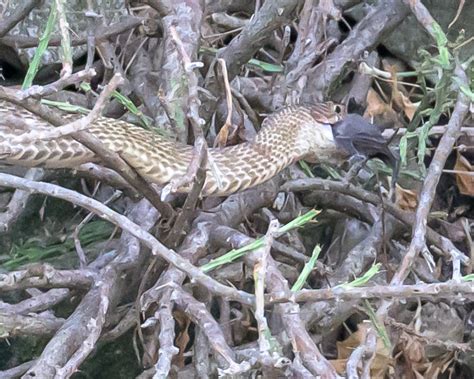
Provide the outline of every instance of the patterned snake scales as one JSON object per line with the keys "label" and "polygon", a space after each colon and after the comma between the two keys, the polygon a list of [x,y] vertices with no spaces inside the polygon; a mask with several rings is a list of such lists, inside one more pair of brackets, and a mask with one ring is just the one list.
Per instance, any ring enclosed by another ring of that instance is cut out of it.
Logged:
{"label": "patterned snake scales", "polygon": [[[202,191],[203,196],[222,196],[246,189],[267,181],[289,165],[303,158],[312,161],[332,161],[340,155],[334,141],[331,125],[342,118],[345,113],[345,107],[329,102],[308,106],[294,106],[286,108],[271,115],[264,120],[260,131],[253,141],[225,148],[210,148],[205,184]],[[99,117],[87,130],[100,139],[106,148],[116,152],[144,178],[150,182],[162,185],[169,183],[172,179],[186,174],[193,152],[192,146],[176,143],[154,133],[120,120]],[[67,136],[46,140],[36,139],[25,143],[19,137],[27,132],[26,128],[32,127],[37,130],[51,130],[51,125],[29,111],[6,101],[0,101],[0,163],[32,167],[39,166],[50,168],[75,168],[81,164],[89,162],[98,162],[97,156],[90,150],[72,138]],[[8,116],[20,117],[21,121],[14,128],[11,122],[5,122]],[[71,120],[71,116],[66,116],[65,120]]]}

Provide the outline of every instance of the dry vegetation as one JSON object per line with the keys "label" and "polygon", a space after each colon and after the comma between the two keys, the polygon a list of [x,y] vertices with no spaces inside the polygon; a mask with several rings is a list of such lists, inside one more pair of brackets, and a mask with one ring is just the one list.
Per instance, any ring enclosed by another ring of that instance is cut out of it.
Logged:
{"label": "dry vegetation", "polygon": [[[64,124],[63,113],[94,109],[67,130],[98,154],[108,168],[90,165],[77,171],[30,169],[0,166],[0,370],[0,377],[49,378],[106,378],[227,377],[366,378],[470,378],[474,376],[472,238],[474,214],[473,37],[474,2],[423,1],[415,0],[264,0],[24,1],[3,1],[0,23],[1,100],[13,101],[46,118],[53,126]],[[284,105],[329,100],[346,104],[381,127],[394,149],[399,149],[402,163],[396,187],[390,188],[392,169],[376,159],[347,175],[348,168],[296,163],[276,178],[253,189],[224,198],[200,198],[206,146],[236,144],[253,138],[265,116]],[[197,159],[188,179],[193,186],[189,196],[173,196],[167,203],[119,157],[107,155],[85,129],[100,114],[123,119],[194,146]]]}

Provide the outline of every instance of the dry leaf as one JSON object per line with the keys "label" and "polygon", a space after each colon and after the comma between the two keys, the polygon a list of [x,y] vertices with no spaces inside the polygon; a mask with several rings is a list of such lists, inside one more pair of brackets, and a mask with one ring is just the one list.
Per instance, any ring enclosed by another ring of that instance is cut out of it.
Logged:
{"label": "dry leaf", "polygon": [[218,147],[222,148],[226,146],[229,134],[229,129],[230,125],[229,124],[225,124],[220,130],[216,138],[214,143],[214,147]]}
{"label": "dry leaf", "polygon": [[455,361],[455,353],[449,351],[444,354],[430,362],[429,366],[424,374],[425,379],[441,377],[441,374],[445,373],[448,368],[453,366]]}
{"label": "dry leaf", "polygon": [[364,116],[372,118],[379,116],[383,119],[396,119],[396,115],[393,109],[386,103],[383,100],[377,92],[373,89],[369,89],[367,96],[367,107]]}
{"label": "dry leaf", "polygon": [[[367,323],[358,324],[358,330],[351,335],[345,340],[341,342],[337,342],[338,359],[330,361],[333,366],[339,374],[344,375],[348,359],[354,350],[365,341],[365,336],[370,325]],[[390,353],[383,343],[381,339],[377,337],[377,341],[375,357],[371,365],[371,378],[383,378],[385,373],[388,369],[392,361]]]}
{"label": "dry leaf", "polygon": [[330,360],[331,365],[333,366],[338,374],[343,375],[345,374],[347,362],[347,359],[333,359],[335,360]]}
{"label": "dry leaf", "polygon": [[417,362],[418,363],[422,363],[427,361],[425,354],[424,346],[421,342],[419,338],[414,337],[404,331],[400,337],[400,341],[403,348],[405,359],[409,359],[413,363]]}
{"label": "dry leaf", "polygon": [[174,311],[173,313],[174,315],[180,330],[176,338],[175,343],[179,350],[179,354],[174,358],[173,363],[180,368],[185,366],[185,359],[184,355],[185,351],[190,339],[188,331],[191,321],[186,314],[180,311]]}
{"label": "dry leaf", "polygon": [[397,105],[399,105],[405,114],[407,118],[411,121],[413,118],[416,111],[418,107],[418,105],[411,102],[407,96],[401,92],[398,91],[397,93],[399,97],[397,100]]}
{"label": "dry leaf", "polygon": [[464,157],[458,152],[456,162],[454,167],[454,171],[470,173],[468,174],[456,173],[456,182],[459,190],[461,194],[470,196],[474,196],[474,168],[472,164]]}
{"label": "dry leaf", "polygon": [[392,75],[393,83],[391,83],[392,91],[391,98],[392,102],[396,105],[397,109],[400,109],[405,114],[407,118],[411,121],[417,108],[417,105],[411,102],[408,97],[403,90],[405,88],[398,84],[397,74],[398,70],[396,65],[385,64],[386,68]]}
{"label": "dry leaf", "polygon": [[418,203],[418,194],[416,191],[404,189],[404,188],[397,184],[395,189],[396,201],[395,201],[399,208],[403,210],[415,211],[417,207]]}

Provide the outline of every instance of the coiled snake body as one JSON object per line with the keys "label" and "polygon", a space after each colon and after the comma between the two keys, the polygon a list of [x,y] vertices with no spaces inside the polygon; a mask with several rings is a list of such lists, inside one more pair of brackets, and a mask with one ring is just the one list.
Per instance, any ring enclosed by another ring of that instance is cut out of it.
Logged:
{"label": "coiled snake body", "polygon": [[[265,119],[261,129],[254,140],[230,147],[209,149],[206,179],[202,192],[202,196],[226,195],[252,187],[271,178],[286,167],[298,160],[303,159],[314,161],[331,161],[340,155],[332,134],[331,125],[343,117],[344,107],[330,102],[307,106],[292,106],[275,113]],[[154,133],[120,120],[100,117],[87,130],[99,138],[106,148],[116,152],[143,177],[150,182],[162,185],[168,183],[174,178],[185,175],[192,158],[192,147],[171,141]],[[72,138],[67,136],[46,140],[38,139],[24,143],[18,137],[27,132],[25,125],[37,129],[50,129],[51,125],[29,111],[5,101],[0,101],[0,163],[4,163],[31,167],[38,166],[49,168],[74,168],[86,162],[98,162],[96,155],[90,150]],[[7,116],[18,117],[22,122],[21,126],[5,121]]]}

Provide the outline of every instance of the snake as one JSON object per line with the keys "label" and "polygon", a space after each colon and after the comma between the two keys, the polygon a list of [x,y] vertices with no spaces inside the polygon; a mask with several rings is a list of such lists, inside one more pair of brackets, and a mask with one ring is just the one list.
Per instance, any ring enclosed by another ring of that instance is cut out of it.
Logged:
{"label": "snake", "polygon": [[[260,130],[253,140],[222,148],[208,148],[208,156],[206,169],[206,178],[201,192],[201,196],[224,196],[250,188],[269,180],[290,165],[302,159],[312,162],[333,162],[341,159],[341,153],[334,140],[332,125],[343,118],[346,111],[343,105],[331,102],[322,102],[317,104],[288,106],[267,116],[262,123]],[[99,139],[106,149],[116,152],[140,175],[148,182],[162,186],[167,184],[175,178],[184,177],[193,158],[193,147],[172,140],[152,131],[121,120],[101,116],[91,123],[87,130]],[[29,167],[60,168],[75,168],[84,163],[100,163],[100,158],[92,151],[68,135],[50,139],[38,138],[30,141],[20,138],[31,129],[36,130],[51,130],[52,126],[37,115],[20,106],[0,99],[0,164],[15,165]],[[66,122],[75,118],[69,115],[64,117]],[[187,192],[186,187],[176,192]]]}

